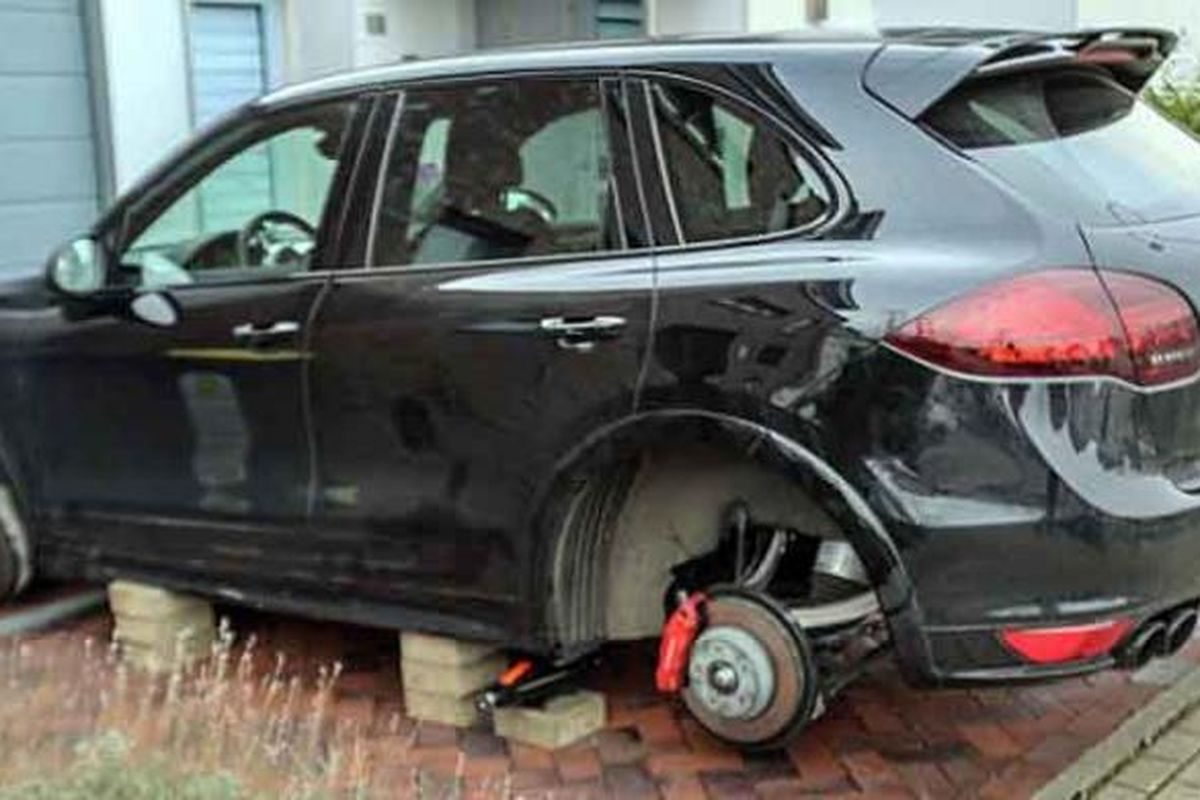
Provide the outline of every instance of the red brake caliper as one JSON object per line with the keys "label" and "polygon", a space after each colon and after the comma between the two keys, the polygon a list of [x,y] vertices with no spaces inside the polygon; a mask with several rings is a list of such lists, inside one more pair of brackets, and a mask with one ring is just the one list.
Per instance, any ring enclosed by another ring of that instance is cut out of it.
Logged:
{"label": "red brake caliper", "polygon": [[656,685],[659,692],[676,693],[683,688],[690,651],[702,625],[702,606],[707,598],[703,593],[696,592],[685,599],[665,622],[661,636],[659,657],[656,672]]}

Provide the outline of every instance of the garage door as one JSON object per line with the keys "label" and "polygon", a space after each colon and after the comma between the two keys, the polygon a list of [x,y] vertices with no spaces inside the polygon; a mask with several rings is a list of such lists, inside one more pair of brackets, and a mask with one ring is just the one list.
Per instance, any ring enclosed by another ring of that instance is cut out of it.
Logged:
{"label": "garage door", "polygon": [[203,125],[238,106],[263,94],[266,89],[262,9],[255,4],[239,5],[197,3],[192,6],[189,24],[191,43],[193,110],[197,125]]}
{"label": "garage door", "polygon": [[84,32],[78,0],[0,0],[0,229],[0,275],[41,267],[53,247],[88,227],[96,216],[98,201],[95,149]]}

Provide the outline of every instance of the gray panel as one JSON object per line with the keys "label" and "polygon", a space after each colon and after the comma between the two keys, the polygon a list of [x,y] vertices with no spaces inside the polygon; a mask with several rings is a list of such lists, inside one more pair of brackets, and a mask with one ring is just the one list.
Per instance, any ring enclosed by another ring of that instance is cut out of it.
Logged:
{"label": "gray panel", "polygon": [[235,6],[196,4],[192,8],[189,24],[190,35],[194,116],[197,124],[201,125],[242,104],[263,94],[266,88],[266,73],[263,52],[263,34],[261,12],[257,6]]}
{"label": "gray panel", "polygon": [[0,274],[13,271],[30,272],[39,270],[47,259],[52,248],[74,235],[86,230],[94,220],[96,209],[94,200],[80,203],[34,203],[4,207],[0,215],[0,239],[4,244],[0,251]]}
{"label": "gray panel", "polygon": [[0,208],[0,218],[4,215],[7,206],[24,201],[94,201],[96,182],[93,145],[90,139],[82,138],[75,140],[38,140],[0,141]]}
{"label": "gray panel", "polygon": [[79,0],[0,0],[0,129],[0,257],[0,272],[39,270],[54,246],[90,226],[97,210],[97,183],[86,53]]}
{"label": "gray panel", "polygon": [[[14,137],[31,138],[52,137],[56,138],[90,136],[92,130],[87,80],[82,76],[11,76],[0,74],[0,120],[0,140]],[[0,34],[0,47],[3,38]]]}
{"label": "gray panel", "polygon": [[40,12],[17,10],[0,10],[0,38],[3,42],[0,52],[0,74],[25,73],[66,73],[82,75],[85,71],[85,61],[82,46],[83,36],[80,17],[76,13]]}

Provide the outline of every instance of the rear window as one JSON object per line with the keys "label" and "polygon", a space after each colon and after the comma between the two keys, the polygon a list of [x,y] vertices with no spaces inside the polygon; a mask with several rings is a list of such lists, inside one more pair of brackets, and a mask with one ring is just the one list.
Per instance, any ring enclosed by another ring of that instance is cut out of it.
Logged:
{"label": "rear window", "polygon": [[1071,71],[1028,73],[976,81],[959,88],[925,114],[922,122],[965,150],[1021,192],[1057,211],[1065,211],[1089,225],[1116,225],[1159,220],[1200,213],[1200,149],[1197,139],[1102,73]]}

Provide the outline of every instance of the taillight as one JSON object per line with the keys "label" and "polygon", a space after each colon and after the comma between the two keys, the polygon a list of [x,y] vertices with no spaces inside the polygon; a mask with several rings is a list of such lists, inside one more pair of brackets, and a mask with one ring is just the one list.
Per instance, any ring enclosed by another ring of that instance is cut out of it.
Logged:
{"label": "taillight", "polygon": [[1190,377],[1200,370],[1200,335],[1192,308],[1178,291],[1154,279],[1122,272],[1095,272],[1084,269],[1056,269],[1022,275],[983,288],[914,319],[885,338],[896,349],[938,366],[972,375],[1021,378],[1076,376],[1112,376],[1140,386],[1159,385]]}

